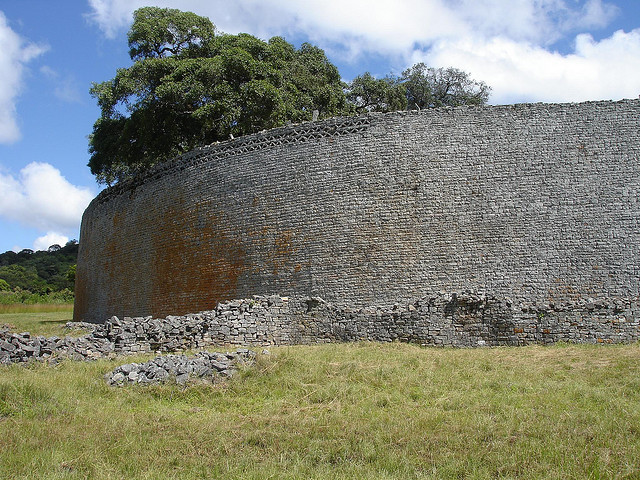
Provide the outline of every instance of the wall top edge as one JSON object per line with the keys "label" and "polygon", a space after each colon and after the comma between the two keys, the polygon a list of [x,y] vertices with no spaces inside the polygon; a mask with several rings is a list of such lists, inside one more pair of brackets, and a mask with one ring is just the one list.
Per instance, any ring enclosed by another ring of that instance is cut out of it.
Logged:
{"label": "wall top edge", "polygon": [[406,111],[400,111],[385,113],[373,112],[351,117],[335,117],[318,121],[287,125],[232,139],[200,147],[167,161],[153,166],[148,170],[130,179],[120,182],[101,191],[90,205],[104,203],[124,193],[131,192],[140,186],[189,167],[211,161],[290,143],[300,143],[315,139],[361,133],[365,131],[373,124],[396,118],[415,116],[424,116],[435,117],[460,113],[479,112],[525,112],[535,110],[545,111],[604,106],[627,106],[633,108],[640,108],[640,99],[624,99],[622,100],[602,100],[573,103],[522,103],[499,105],[444,107]]}

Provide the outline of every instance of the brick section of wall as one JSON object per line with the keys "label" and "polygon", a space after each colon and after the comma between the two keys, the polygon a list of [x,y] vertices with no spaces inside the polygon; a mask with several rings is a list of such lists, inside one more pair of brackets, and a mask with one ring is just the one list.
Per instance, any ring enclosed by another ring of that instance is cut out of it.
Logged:
{"label": "brick section of wall", "polygon": [[443,292],[477,291],[500,298],[511,298],[515,304],[580,304],[592,296],[610,308],[618,302],[638,306],[640,267],[640,100],[571,104],[527,104],[491,107],[471,107],[369,115],[286,127],[200,149],[155,168],[144,177],[102,192],[83,215],[76,281],[75,320],[101,322],[110,317],[181,314],[214,308],[218,301],[261,295],[319,296],[329,301],[343,300],[358,305],[402,302]]}

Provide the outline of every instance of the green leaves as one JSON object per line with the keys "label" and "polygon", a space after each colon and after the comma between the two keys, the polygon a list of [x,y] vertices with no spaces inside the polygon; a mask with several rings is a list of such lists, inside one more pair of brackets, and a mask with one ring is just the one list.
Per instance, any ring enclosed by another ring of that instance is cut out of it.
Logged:
{"label": "green leaves", "polygon": [[382,79],[376,79],[368,71],[364,74],[357,77],[351,82],[349,92],[347,97],[359,113],[368,111],[385,112],[403,110],[407,107],[406,86],[398,79],[388,76]]}
{"label": "green leaves", "polygon": [[401,77],[388,76],[382,79],[376,79],[368,72],[355,78],[350,84],[347,98],[354,106],[357,112],[365,112],[369,111],[384,112],[408,109],[412,110],[448,106],[473,105],[482,105],[487,103],[491,89],[485,83],[471,79],[468,73],[454,68],[438,69],[428,67],[423,63],[418,63],[403,72]]}
{"label": "green leaves", "polygon": [[91,92],[101,109],[101,116],[96,122],[89,140],[90,167],[99,182],[110,184],[125,179],[150,166],[205,144],[227,139],[230,135],[239,136],[282,125],[289,121],[297,122],[311,120],[313,110],[319,110],[321,118],[344,114],[349,111],[337,68],[330,63],[321,49],[305,44],[298,50],[281,38],[275,36],[268,43],[247,34],[215,36],[215,28],[209,20],[191,13],[153,7],[146,7],[136,11],[129,35],[130,54],[135,63],[128,68],[119,69],[112,80],[92,85]]}
{"label": "green leaves", "polygon": [[403,72],[401,79],[406,87],[408,107],[410,109],[419,109],[435,107],[469,105],[482,105],[487,103],[491,89],[483,82],[471,79],[469,74],[455,68],[437,69],[428,67],[423,63],[419,63]]}
{"label": "green leaves", "polygon": [[132,60],[141,60],[149,58],[162,58],[172,55],[180,55],[184,57],[199,57],[213,39],[215,35],[215,27],[208,18],[199,16],[190,12],[183,12],[176,9],[162,9],[154,7],[144,7],[134,11],[134,22],[128,34],[129,54]]}
{"label": "green leaves", "polygon": [[248,34],[218,35],[210,20],[192,13],[154,7],[145,7],[135,11],[128,39],[133,66],[119,69],[112,80],[93,84],[90,91],[101,109],[101,116],[95,123],[89,139],[90,167],[99,182],[110,184],[132,176],[158,163],[203,145],[227,139],[229,135],[240,136],[292,122],[297,123],[311,120],[315,109],[321,118],[373,111],[386,112],[398,110],[487,103],[490,89],[485,83],[472,80],[467,73],[453,68],[434,69],[420,63],[403,72],[402,76],[377,79],[368,73],[355,78],[348,87],[342,82],[337,68],[328,59],[322,49],[307,43],[297,49],[279,36],[265,42]]}

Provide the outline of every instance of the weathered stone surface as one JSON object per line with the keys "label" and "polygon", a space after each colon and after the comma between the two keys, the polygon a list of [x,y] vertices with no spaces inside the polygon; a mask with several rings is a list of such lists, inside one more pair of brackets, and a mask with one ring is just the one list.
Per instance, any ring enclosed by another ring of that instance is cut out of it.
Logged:
{"label": "weathered stone surface", "polygon": [[[606,297],[543,305],[525,304],[472,292],[440,293],[440,294],[404,303],[361,307],[353,304],[334,304],[317,297],[284,297],[260,296],[218,304],[215,310],[164,319],[141,317],[121,319],[116,317],[96,326],[93,332],[81,338],[32,337],[27,334],[0,332],[0,362],[7,363],[54,357],[82,360],[148,352],[176,352],[218,345],[262,346],[357,341],[400,341],[439,346],[470,347],[508,345],[547,344],[560,341],[574,343],[628,343],[640,339],[640,318],[637,306],[631,301]],[[221,372],[227,371],[226,356],[212,353],[205,367]],[[177,368],[173,356],[162,359],[157,367],[168,371]],[[176,375],[191,375],[197,363],[182,368]],[[146,373],[150,380],[157,373]]]}
{"label": "weathered stone surface", "polygon": [[92,332],[95,328],[95,323],[82,322],[78,322],[68,321],[70,322],[66,322],[63,328],[66,330],[85,330],[89,332]]}
{"label": "weathered stone surface", "polygon": [[[559,305],[584,303],[584,312],[598,313],[598,302],[609,305],[618,300],[638,311],[640,272],[640,161],[640,100],[572,104],[526,104],[400,112],[330,120],[282,128],[200,149],[155,168],[143,177],[101,192],[84,214],[77,269],[75,319],[101,322],[109,316],[160,317],[216,308],[217,302],[256,295],[314,296],[356,307],[401,305],[445,292],[474,291],[536,309],[556,312]],[[236,323],[230,335],[251,336],[250,328],[272,331],[266,318],[266,325]],[[254,308],[249,304],[232,314],[239,320]],[[388,338],[402,338],[406,333],[394,328]],[[136,339],[122,338],[122,346]],[[185,331],[179,325],[171,335]],[[346,327],[352,334],[363,330]],[[406,321],[404,312],[396,321]]]}

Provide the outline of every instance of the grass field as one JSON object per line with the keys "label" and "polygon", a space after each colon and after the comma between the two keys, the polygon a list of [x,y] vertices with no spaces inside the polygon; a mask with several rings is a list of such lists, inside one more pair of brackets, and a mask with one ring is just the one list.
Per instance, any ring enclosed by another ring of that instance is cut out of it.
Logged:
{"label": "grass field", "polygon": [[16,303],[11,304],[0,304],[0,314],[36,313],[41,313],[64,312],[71,314],[73,311],[73,303],[67,303],[46,304],[40,303],[32,304]]}
{"label": "grass field", "polygon": [[109,388],[102,376],[125,360],[88,363],[64,362],[53,368],[41,364],[0,368],[0,478],[118,479],[125,478],[403,478],[548,478],[565,479],[640,478],[640,346],[570,346],[476,349],[435,349],[406,344],[359,343],[271,348],[271,354],[259,356],[258,364],[223,385]]}
{"label": "grass field", "polygon": [[6,305],[0,305],[0,324],[5,324],[11,326],[11,331],[18,332],[29,332],[34,335],[57,336],[64,336],[65,332],[62,328],[66,322],[71,321],[73,316],[73,305],[45,305],[47,304],[25,305],[19,304],[14,306]]}

